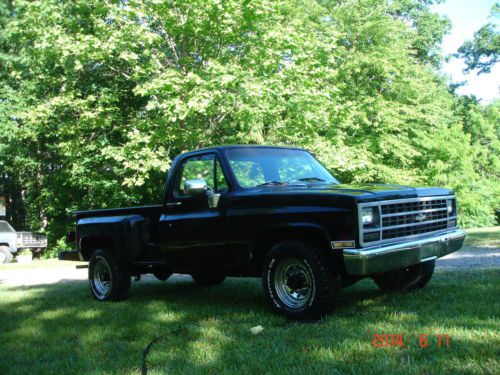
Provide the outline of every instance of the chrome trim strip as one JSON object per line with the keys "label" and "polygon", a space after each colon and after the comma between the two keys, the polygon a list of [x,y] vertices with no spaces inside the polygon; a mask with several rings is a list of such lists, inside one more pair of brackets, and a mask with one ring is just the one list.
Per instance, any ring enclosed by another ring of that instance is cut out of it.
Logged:
{"label": "chrome trim strip", "polygon": [[[378,241],[369,242],[369,246],[364,247],[361,249],[366,249],[372,247],[377,247],[382,246],[388,244],[392,244],[402,242],[400,241],[416,240],[416,239],[432,235],[439,235],[447,232],[455,228],[453,227],[451,228],[446,228],[436,231],[429,232],[412,235],[403,237],[399,237]],[[367,233],[369,232],[364,232]]]}
{"label": "chrome trim strip", "polygon": [[386,227],[382,226],[382,229],[385,230],[395,229],[409,227],[417,227],[421,225],[436,223],[444,221],[452,220],[458,216],[454,216],[452,217],[448,217],[441,219],[437,219],[428,221],[424,221],[415,223],[407,224],[403,224],[394,226],[390,226]]}
{"label": "chrome trim strip", "polygon": [[366,207],[367,206],[374,206],[390,204],[407,203],[418,202],[434,200],[439,200],[456,199],[455,195],[446,195],[444,196],[436,196],[428,197],[410,198],[404,199],[386,200],[362,203],[360,204]]}
{"label": "chrome trim strip", "polygon": [[381,203],[390,204],[394,204],[412,202],[418,202],[434,200],[441,200],[454,199],[456,195],[446,195],[442,196],[434,196],[428,197],[410,198],[406,199],[390,200],[381,201]]}
{"label": "chrome trim strip", "polygon": [[367,275],[385,272],[402,268],[441,257],[458,250],[462,247],[467,234],[463,229],[454,229],[438,235],[433,234],[425,238],[412,241],[406,241],[385,245],[380,245],[359,249],[343,249],[345,267],[348,273],[354,275]]}
{"label": "chrome trim strip", "polygon": [[443,207],[445,208],[429,209],[418,211],[411,211],[398,213],[388,214],[383,214],[383,216],[384,218],[400,216],[406,215],[410,215],[415,214],[432,212],[443,211],[447,211],[447,207]]}
{"label": "chrome trim strip", "polygon": [[431,242],[440,241],[447,241],[452,240],[463,237],[467,235],[466,231],[462,229],[455,229],[449,230],[449,229],[444,232],[439,234],[432,234],[426,238],[419,239],[411,241],[399,241],[392,244],[386,245],[378,245],[357,249],[345,249],[343,253],[356,254],[368,254],[372,252],[376,253],[380,251],[386,251],[394,249],[398,249],[402,246],[408,247],[409,246],[419,245]]}
{"label": "chrome trim strip", "polygon": [[426,258],[422,259],[421,258],[421,262],[424,262],[437,259],[437,256],[433,256],[429,257]]}
{"label": "chrome trim strip", "polygon": [[[381,213],[380,202],[370,202],[368,203],[362,203],[358,204],[358,218],[359,238],[359,242],[361,246],[365,246],[364,239],[363,237],[364,233],[369,231],[371,233],[375,232],[379,232],[379,240],[381,237],[381,225],[377,228],[370,228],[365,230],[363,225],[362,218],[362,211],[364,207],[371,207],[378,206],[378,215],[380,219],[380,224],[382,220]],[[380,241],[373,241],[373,243],[377,243]]]}
{"label": "chrome trim strip", "polygon": [[373,233],[376,232],[380,232],[380,227],[376,227],[378,228],[368,229],[366,229],[362,232],[365,234]]}

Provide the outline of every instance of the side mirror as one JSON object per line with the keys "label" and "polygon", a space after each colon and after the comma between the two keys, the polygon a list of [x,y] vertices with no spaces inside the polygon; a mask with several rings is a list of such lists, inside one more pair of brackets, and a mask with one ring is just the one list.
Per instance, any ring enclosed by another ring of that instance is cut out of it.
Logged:
{"label": "side mirror", "polygon": [[203,179],[193,179],[191,180],[186,180],[184,183],[184,191],[186,195],[191,196],[200,196],[205,195],[205,194],[207,190],[208,186],[205,180]]}

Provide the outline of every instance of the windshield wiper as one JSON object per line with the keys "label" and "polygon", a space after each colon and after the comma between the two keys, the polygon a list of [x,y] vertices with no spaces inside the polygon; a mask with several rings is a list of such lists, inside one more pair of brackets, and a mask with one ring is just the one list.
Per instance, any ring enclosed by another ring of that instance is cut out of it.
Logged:
{"label": "windshield wiper", "polygon": [[265,186],[282,185],[286,184],[285,182],[273,180],[274,181],[267,181],[263,183],[256,186],[257,187]]}
{"label": "windshield wiper", "polygon": [[311,182],[315,181],[318,182],[326,182],[326,181],[320,178],[316,177],[307,177],[305,178],[301,178],[297,179],[298,181]]}

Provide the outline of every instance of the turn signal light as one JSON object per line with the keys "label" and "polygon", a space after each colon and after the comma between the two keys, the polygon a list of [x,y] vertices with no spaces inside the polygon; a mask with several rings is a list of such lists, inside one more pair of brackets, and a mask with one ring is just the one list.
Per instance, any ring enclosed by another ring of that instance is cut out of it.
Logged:
{"label": "turn signal light", "polygon": [[355,241],[332,241],[331,243],[332,249],[349,248],[354,248],[355,246]]}

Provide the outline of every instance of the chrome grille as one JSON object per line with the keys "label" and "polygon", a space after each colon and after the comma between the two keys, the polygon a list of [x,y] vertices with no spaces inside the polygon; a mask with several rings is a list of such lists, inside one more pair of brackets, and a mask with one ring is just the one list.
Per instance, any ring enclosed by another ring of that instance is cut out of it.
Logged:
{"label": "chrome grille", "polygon": [[446,209],[447,205],[447,199],[434,199],[436,200],[420,201],[412,202],[392,203],[382,204],[381,208],[382,212],[382,215],[395,214],[403,212],[416,211],[431,210],[435,210]]}
{"label": "chrome grille", "polygon": [[426,211],[428,210],[416,211],[418,212],[413,211],[410,213],[406,213],[404,212],[396,215],[390,216],[382,216],[382,226],[385,227],[396,226],[415,223],[420,222],[417,220],[422,214],[425,215],[425,220],[430,221],[438,220],[447,218],[446,205],[444,210]]}
{"label": "chrome grille", "polygon": [[410,227],[383,230],[382,235],[382,239],[389,239],[412,235],[419,234],[445,229],[447,228],[447,223],[442,221],[442,222],[418,225]]}
{"label": "chrome grille", "polygon": [[[361,246],[366,246],[395,241],[401,239],[418,237],[427,234],[442,231],[448,228],[456,226],[456,207],[450,216],[447,209],[447,201],[456,197],[451,196],[441,197],[414,198],[408,199],[365,203],[359,204],[359,225],[361,229],[360,242]],[[364,227],[362,223],[362,209],[366,207],[374,207],[378,210],[380,218],[380,226],[373,227]]]}

